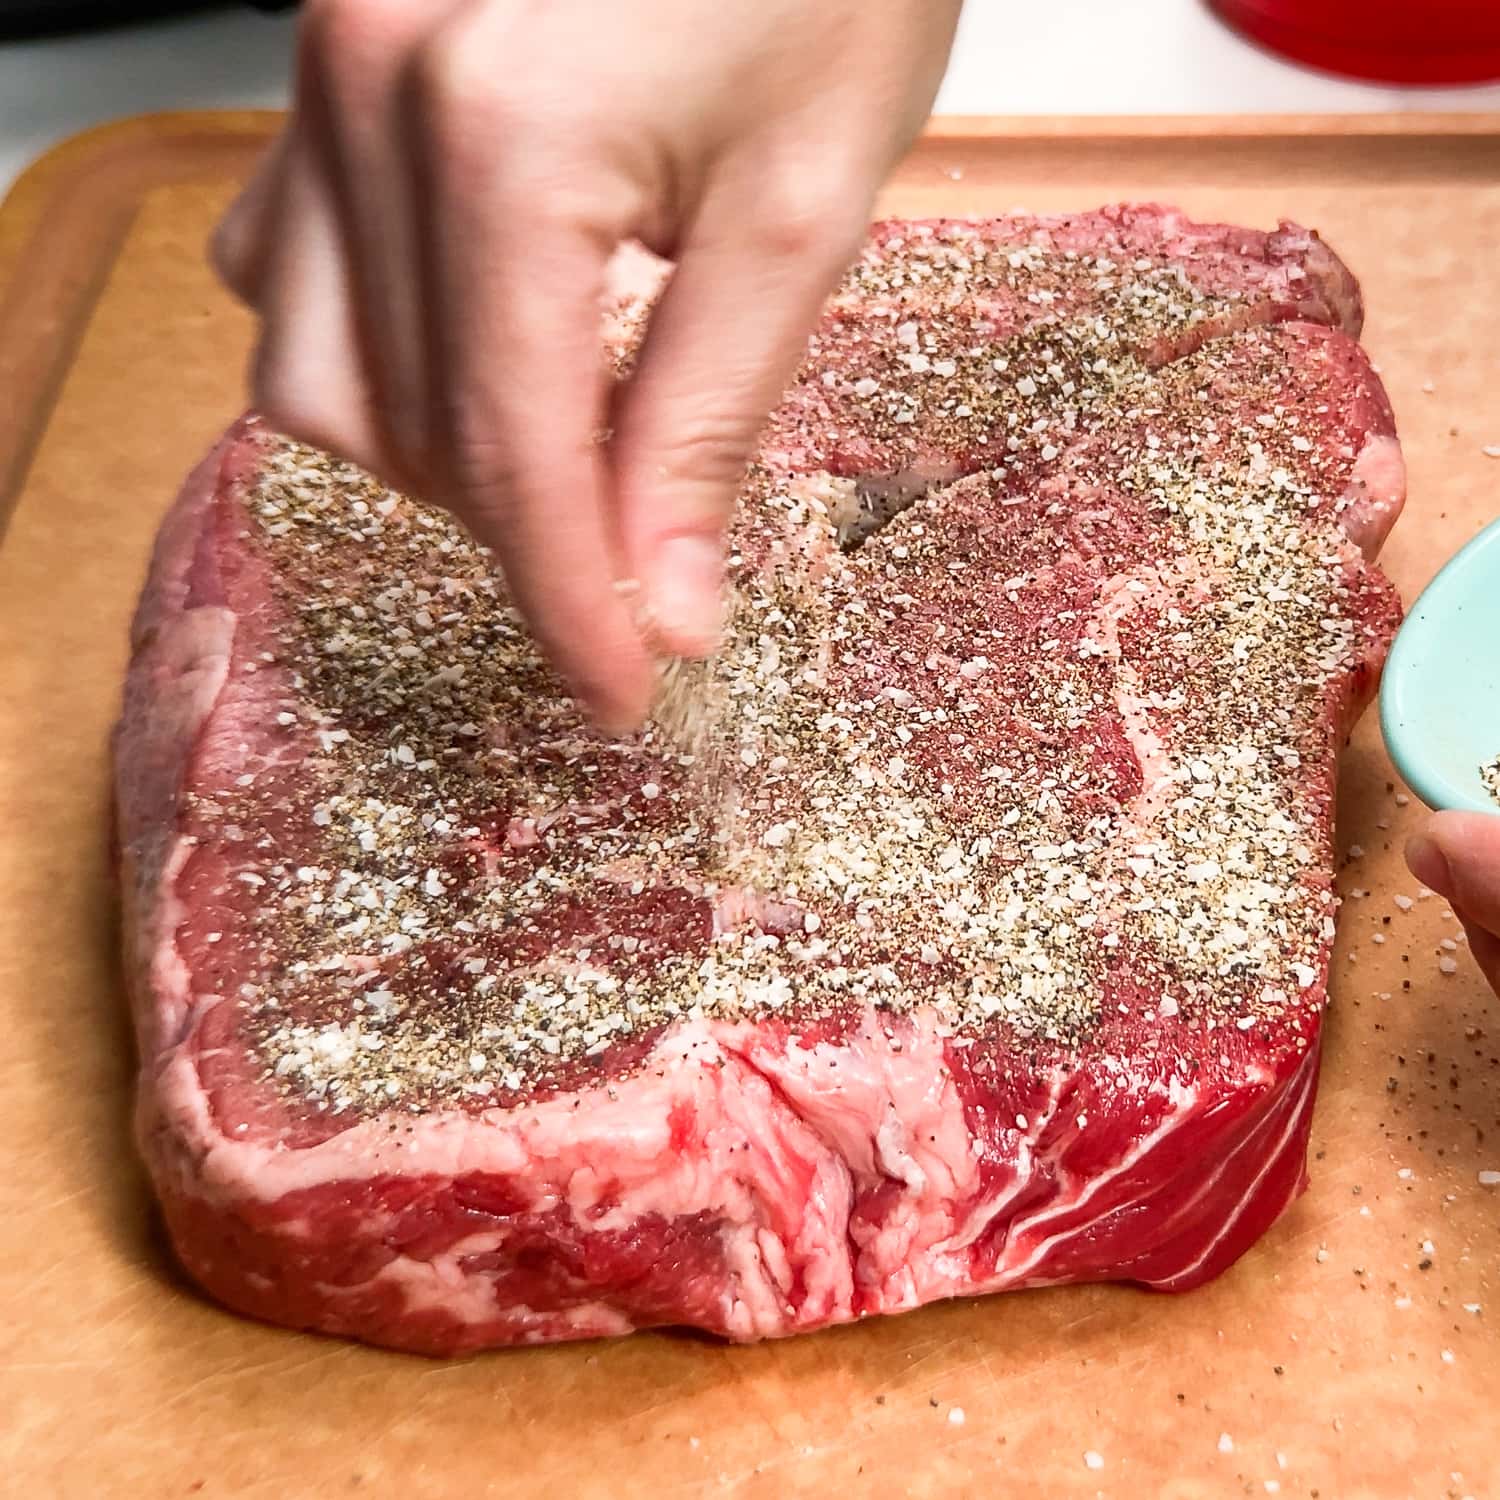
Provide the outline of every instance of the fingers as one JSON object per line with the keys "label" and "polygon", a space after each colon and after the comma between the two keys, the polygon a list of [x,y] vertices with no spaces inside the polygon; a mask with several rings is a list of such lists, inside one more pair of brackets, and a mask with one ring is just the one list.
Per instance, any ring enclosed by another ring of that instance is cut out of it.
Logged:
{"label": "fingers", "polygon": [[[227,218],[214,247],[225,280],[263,316],[256,398],[275,423],[453,509],[498,556],[519,609],[585,705],[609,728],[636,724],[655,689],[654,646],[685,654],[711,650],[718,634],[721,532],[764,420],[795,367],[820,303],[854,249],[873,188],[935,87],[958,0],[909,1],[877,25],[865,7],[732,6],[706,37],[701,65],[682,73],[681,42],[702,20],[693,0],[658,0],[660,27],[643,30],[610,7],[478,0],[306,0],[294,126]],[[606,258],[625,237],[641,237],[679,250],[681,263],[620,402],[614,447],[600,450],[607,409],[596,305]],[[649,642],[618,584],[627,577],[644,583]],[[858,80],[831,103],[810,86],[842,68]]]}
{"label": "fingers", "polygon": [[[497,556],[515,600],[539,642],[600,726],[618,733],[638,726],[647,710],[657,682],[654,663],[616,582],[622,574],[604,502],[608,477],[602,444],[607,378],[600,338],[600,304],[608,255],[624,232],[609,205],[565,219],[528,178],[514,179],[496,159],[483,109],[477,111],[448,67],[438,67],[421,102],[414,161],[425,200],[421,204],[423,285],[429,316],[432,432],[445,463],[437,478],[444,500]],[[566,182],[576,175],[558,163],[552,180]],[[534,151],[526,171],[539,169]]]}
{"label": "fingers", "polygon": [[454,8],[455,0],[318,0],[307,9],[302,29],[296,110],[321,180],[325,182],[339,219],[354,302],[354,321],[369,389],[372,421],[379,425],[383,447],[400,456],[404,469],[420,474],[427,443],[423,420],[427,408],[418,255],[402,116],[403,82],[417,47]]}
{"label": "fingers", "polygon": [[599,346],[597,306],[605,259],[598,246],[561,235],[534,243],[508,275],[464,246],[449,245],[435,298],[442,350],[434,365],[442,381],[435,420],[438,440],[454,467],[444,486],[450,504],[480,540],[495,551],[516,603],[550,658],[601,725],[620,733],[643,721],[655,687],[655,666],[616,582],[621,575],[603,501],[608,478],[601,441],[606,376]]}
{"label": "fingers", "polygon": [[288,148],[265,230],[264,276],[259,305],[263,326],[252,373],[252,400],[267,420],[279,430],[389,477],[389,464],[370,418],[368,394],[354,336],[352,294],[335,210],[299,140]]}
{"label": "fingers", "polygon": [[679,266],[655,312],[630,385],[621,395],[614,446],[617,522],[626,573],[640,580],[651,626],[661,646],[678,655],[704,655],[716,648],[721,622],[722,535],[766,417],[796,370],[819,308],[854,252],[864,219],[839,207],[848,189],[819,191],[810,171],[793,197],[758,191],[737,174],[727,173],[711,188],[681,253]]}
{"label": "fingers", "polygon": [[1450,811],[1437,813],[1422,832],[1409,841],[1406,852],[1408,864],[1420,880],[1448,900],[1458,914],[1491,932],[1500,934],[1500,815]]}
{"label": "fingers", "polygon": [[1500,992],[1500,815],[1449,811],[1436,814],[1422,831],[1408,842],[1405,858],[1418,879],[1448,901],[1464,925],[1474,957],[1491,986]]}
{"label": "fingers", "polygon": [[277,214],[285,163],[290,146],[291,129],[284,129],[263,154],[252,177],[215,230],[210,243],[210,257],[220,278],[241,301],[252,307],[257,306],[263,286],[267,258],[271,243],[271,227]]}

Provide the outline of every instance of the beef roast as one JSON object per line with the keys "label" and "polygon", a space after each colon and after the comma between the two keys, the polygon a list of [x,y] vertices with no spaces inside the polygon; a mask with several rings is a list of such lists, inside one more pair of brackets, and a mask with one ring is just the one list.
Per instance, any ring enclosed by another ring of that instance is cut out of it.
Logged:
{"label": "beef roast", "polygon": [[[728,641],[714,662],[667,671],[662,713],[638,738],[594,734],[537,656],[486,555],[448,518],[244,419],[194,473],[163,527],[137,620],[115,763],[129,964],[142,1061],[138,1133],[180,1261],[213,1297],[254,1317],[434,1354],[679,1324],[743,1340],[790,1333],[962,1294],[1103,1278],[1187,1290],[1230,1266],[1301,1190],[1335,915],[1331,836],[1336,755],[1376,679],[1399,603],[1371,560],[1403,500],[1403,471],[1387,402],[1359,346],[1355,282],[1314,234],[1202,226],[1151,206],[1064,218],[883,223],[828,306],[747,479],[731,543]],[[650,291],[607,308],[606,344],[625,372]]]}

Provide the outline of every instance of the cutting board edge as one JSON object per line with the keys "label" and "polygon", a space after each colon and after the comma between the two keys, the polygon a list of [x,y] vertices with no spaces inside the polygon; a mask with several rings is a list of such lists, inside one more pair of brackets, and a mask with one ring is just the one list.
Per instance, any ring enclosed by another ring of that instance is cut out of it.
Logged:
{"label": "cutting board edge", "polygon": [[281,116],[274,110],[168,112],[140,115],[96,126],[62,140],[28,165],[0,203],[0,390],[19,392],[22,398],[0,406],[0,545],[41,436],[89,319],[143,195],[155,186],[198,176],[211,178],[246,168],[268,139]]}
{"label": "cutting board edge", "polygon": [[[1497,1463],[1487,1422],[1455,1418],[1453,1393],[1500,1393],[1500,1366],[1482,1320],[1437,1325],[1433,1303],[1492,1291],[1462,1267],[1469,1243],[1445,1222],[1440,1192],[1494,1159],[1468,1146],[1441,1162],[1411,1142],[1373,1129],[1357,1155],[1346,1144],[1376,1110],[1346,1118],[1340,1078],[1373,1080],[1397,1072],[1397,1040],[1377,1035],[1402,1002],[1377,1004],[1376,956],[1413,941],[1410,929],[1387,948],[1362,948],[1326,1037],[1345,1036],[1344,1068],[1325,1073],[1316,1185],[1270,1249],[1188,1302],[1110,1288],[1076,1288],[947,1305],[781,1345],[723,1350],[659,1336],[438,1367],[242,1322],[155,1278],[166,1262],[144,1229],[139,1187],[55,1176],[56,1167],[95,1170],[107,1132],[127,1117],[107,1043],[58,1059],[40,1164],[27,1199],[38,1215],[13,1233],[45,1237],[17,1302],[50,1334],[2,1372],[27,1396],[30,1425],[12,1440],[34,1489],[93,1500],[104,1471],[133,1493],[242,1493],[279,1482],[290,1500],[314,1500],[357,1483],[417,1500],[447,1500],[461,1471],[474,1492],[605,1500],[620,1475],[678,1496],[729,1482],[740,1500],[824,1496],[834,1483],[867,1496],[966,1493],[996,1466],[1049,1493],[1211,1495],[1253,1489],[1284,1447],[1293,1466],[1284,1486],[1382,1500],[1407,1472],[1433,1480],[1462,1461],[1473,1488],[1486,1494]],[[101,888],[102,702],[114,707],[123,616],[147,527],[130,523],[129,558],[98,523],[81,550],[86,561],[114,548],[110,643],[103,651],[89,575],[41,506],[92,502],[85,459],[97,441],[119,486],[151,516],[175,489],[190,459],[173,392],[192,398],[193,442],[235,400],[249,320],[215,290],[197,251],[231,182],[156,192],[147,177],[32,461],[6,564],[41,560],[8,601],[32,652],[34,696],[10,719],[30,773],[12,779],[25,806],[66,761],[66,787],[88,792],[64,843],[49,802],[37,801],[48,846],[68,852],[54,876],[28,868],[24,899],[55,913],[80,871]],[[114,971],[85,967],[112,937],[87,902],[90,926],[20,929],[31,949],[67,962],[16,993],[39,1036],[51,996],[67,1047],[114,994]],[[1368,723],[1346,767],[1345,837],[1377,850],[1404,832],[1387,767]],[[1457,463],[1438,423],[1455,373],[1414,353],[1391,364],[1408,389],[1404,417],[1420,475]],[[1017,161],[1041,135],[955,137],[953,150],[924,158],[923,202],[966,195],[989,152]],[[1437,979],[1428,942],[1432,992],[1408,1034],[1457,1057],[1479,978]],[[1308,162],[1292,134],[1193,139],[1176,119],[1152,146],[1158,158],[1212,164],[1240,150]],[[1380,874],[1348,873],[1377,892],[1347,910],[1349,952],[1388,914],[1396,925],[1426,916],[1435,942],[1438,902],[1396,913]],[[1103,184],[1134,147],[1091,130],[1075,134]],[[76,1076],[99,1078],[109,1077],[108,1120],[79,1118]],[[1427,135],[1423,159],[1442,157],[1443,141],[1500,163],[1491,138]],[[122,403],[157,412],[160,430],[107,431]],[[1446,1091],[1413,1054],[1400,1102]],[[174,312],[162,337],[123,338],[166,307]],[[1415,134],[1404,125],[1368,138],[1368,157]],[[1036,157],[1071,161],[1070,136],[1056,132]],[[1442,1257],[1421,1275],[1415,1248],[1431,1231]],[[1407,1194],[1429,1193],[1425,1218],[1399,1206]],[[86,691],[67,651],[86,641]],[[1436,373],[1444,396],[1428,402],[1416,382]],[[1268,200],[1244,221],[1271,222],[1279,208]],[[1470,471],[1490,473],[1467,431]],[[173,340],[188,334],[193,360],[184,368]],[[1402,186],[1380,183],[1382,201],[1400,201]],[[95,703],[82,725],[69,704]],[[1175,1331],[1196,1335],[1182,1357]],[[1421,1342],[1404,1328],[1420,1312]]]}
{"label": "cutting board edge", "polygon": [[[26,394],[0,410],[0,543],[78,344],[143,195],[153,187],[194,175],[221,176],[228,170],[245,169],[286,116],[276,109],[149,112],[98,125],[59,141],[26,168],[0,203],[0,388]],[[1395,114],[1150,115],[954,115],[933,117],[923,134],[927,143],[977,144],[987,140],[1089,141],[1244,140],[1283,138],[1500,138],[1500,112],[1446,113],[1414,112]]]}

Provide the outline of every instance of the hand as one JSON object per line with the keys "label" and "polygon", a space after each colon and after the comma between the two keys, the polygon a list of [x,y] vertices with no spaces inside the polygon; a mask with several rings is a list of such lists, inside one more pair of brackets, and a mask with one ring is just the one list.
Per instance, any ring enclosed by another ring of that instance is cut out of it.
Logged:
{"label": "hand", "polygon": [[[624,731],[643,719],[656,685],[655,653],[706,655],[718,640],[722,531],[763,421],[795,369],[819,306],[859,247],[877,186],[923,122],[941,76],[961,0],[635,0],[311,0],[301,31],[295,108],[287,131],[217,233],[214,254],[224,279],[262,318],[253,399],[271,423],[450,509],[494,552],[537,639],[603,727]],[[629,383],[612,399],[600,352],[599,303],[608,256],[631,237],[677,262]],[[644,609],[632,606],[626,581],[638,582]]]}
{"label": "hand", "polygon": [[1405,853],[1409,867],[1419,880],[1448,901],[1463,924],[1473,955],[1490,986],[1500,994],[1500,815],[1447,811],[1434,815],[1423,832],[1410,839]]}

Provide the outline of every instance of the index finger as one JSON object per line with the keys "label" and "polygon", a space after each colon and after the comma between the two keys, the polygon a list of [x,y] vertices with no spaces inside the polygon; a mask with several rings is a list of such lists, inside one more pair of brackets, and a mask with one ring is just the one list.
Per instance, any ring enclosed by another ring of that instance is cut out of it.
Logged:
{"label": "index finger", "polygon": [[607,258],[618,235],[548,212],[541,198],[523,203],[493,157],[492,141],[475,141],[471,150],[444,141],[423,160],[422,255],[428,323],[433,459],[443,499],[497,557],[516,604],[545,652],[600,727],[617,733],[637,727],[646,714],[657,682],[655,663],[618,583],[622,572],[605,501],[608,477],[603,440],[608,380],[601,337],[600,309]]}

